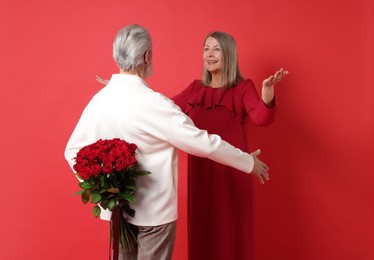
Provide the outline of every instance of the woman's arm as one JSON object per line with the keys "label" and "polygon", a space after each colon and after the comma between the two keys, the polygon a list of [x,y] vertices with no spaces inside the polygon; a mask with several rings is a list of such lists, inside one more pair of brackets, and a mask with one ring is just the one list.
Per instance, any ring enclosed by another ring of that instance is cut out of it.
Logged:
{"label": "woman's arm", "polygon": [[173,100],[175,104],[179,106],[184,113],[186,113],[187,103],[188,99],[194,85],[195,81],[194,81],[186,88],[178,94],[177,94],[172,97],[171,96],[171,100]]}

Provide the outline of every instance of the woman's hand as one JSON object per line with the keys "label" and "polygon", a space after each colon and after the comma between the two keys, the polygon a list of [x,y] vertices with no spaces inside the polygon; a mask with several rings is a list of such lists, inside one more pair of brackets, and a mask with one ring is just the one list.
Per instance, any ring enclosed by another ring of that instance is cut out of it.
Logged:
{"label": "woman's hand", "polygon": [[263,88],[270,88],[274,87],[274,85],[282,80],[289,72],[281,68],[281,69],[277,71],[274,75],[272,75],[268,78],[264,80],[262,84]]}
{"label": "woman's hand", "polygon": [[269,107],[271,107],[274,100],[274,86],[275,84],[280,82],[289,72],[281,68],[281,69],[277,71],[274,75],[272,75],[263,81],[262,86],[262,99],[265,104]]}
{"label": "woman's hand", "polygon": [[264,162],[260,161],[257,157],[260,153],[260,150],[256,150],[256,151],[251,153],[251,154],[254,159],[254,166],[252,172],[258,179],[261,184],[263,184],[265,183],[264,179],[265,180],[269,181],[269,176],[268,172],[269,168]]}
{"label": "woman's hand", "polygon": [[109,81],[110,80],[105,80],[100,77],[96,75],[96,80],[100,83],[104,85],[107,85]]}

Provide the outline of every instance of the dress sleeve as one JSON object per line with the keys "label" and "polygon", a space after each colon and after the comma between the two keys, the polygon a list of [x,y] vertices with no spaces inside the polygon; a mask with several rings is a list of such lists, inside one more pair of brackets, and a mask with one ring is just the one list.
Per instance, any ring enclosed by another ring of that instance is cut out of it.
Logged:
{"label": "dress sleeve", "polygon": [[186,88],[178,94],[174,95],[176,96],[171,97],[171,100],[173,100],[175,104],[179,106],[184,113],[186,113],[187,106],[187,102],[190,95],[192,91],[195,81],[194,81]]}
{"label": "dress sleeve", "polygon": [[245,111],[250,117],[253,122],[259,126],[265,126],[269,125],[274,122],[275,118],[276,109],[276,105],[270,108],[268,108],[260,98],[257,92],[254,84],[252,80],[245,80],[242,90],[241,95],[242,101]]}

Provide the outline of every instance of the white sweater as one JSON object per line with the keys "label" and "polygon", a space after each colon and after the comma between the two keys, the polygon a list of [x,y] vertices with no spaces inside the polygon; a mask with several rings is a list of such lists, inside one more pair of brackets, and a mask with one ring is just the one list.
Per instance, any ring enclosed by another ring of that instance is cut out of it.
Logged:
{"label": "white sweater", "polygon": [[[233,167],[244,172],[250,173],[253,168],[253,157],[232,146],[223,140],[217,135],[209,135],[206,131],[196,128],[191,119],[182,112],[171,100],[149,88],[144,80],[137,76],[120,74],[113,74],[108,84],[93,97],[84,110],[68,142],[65,152],[65,157],[72,168],[75,163],[74,159],[79,149],[100,139],[120,138],[138,146],[136,157],[142,169],[151,171],[150,175],[139,177],[137,181],[136,204],[129,205],[136,211],[135,218],[127,218],[130,223],[140,226],[155,226],[169,223],[177,219],[178,160],[177,148],[193,155],[209,158],[220,163]],[[110,211],[103,211],[101,215],[102,219],[110,220]]]}

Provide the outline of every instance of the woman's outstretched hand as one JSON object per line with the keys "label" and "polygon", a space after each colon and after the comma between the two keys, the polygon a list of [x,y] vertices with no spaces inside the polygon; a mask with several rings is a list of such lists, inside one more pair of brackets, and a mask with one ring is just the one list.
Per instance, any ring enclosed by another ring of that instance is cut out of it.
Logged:
{"label": "woman's outstretched hand", "polygon": [[274,87],[275,84],[280,82],[289,72],[290,71],[284,70],[282,67],[281,69],[277,71],[274,75],[272,75],[263,81],[262,86],[265,88],[269,88]]}
{"label": "woman's outstretched hand", "polygon": [[265,104],[270,107],[271,107],[274,100],[274,88],[275,84],[279,83],[288,73],[289,75],[289,71],[285,70],[282,67],[281,69],[277,71],[274,75],[272,75],[266,79],[262,81],[262,99]]}
{"label": "woman's outstretched hand", "polygon": [[269,181],[269,173],[268,175],[269,168],[266,164],[257,158],[257,157],[260,153],[260,150],[256,150],[256,151],[251,153],[254,159],[254,166],[252,172],[258,179],[261,184],[265,184],[265,180]]}

